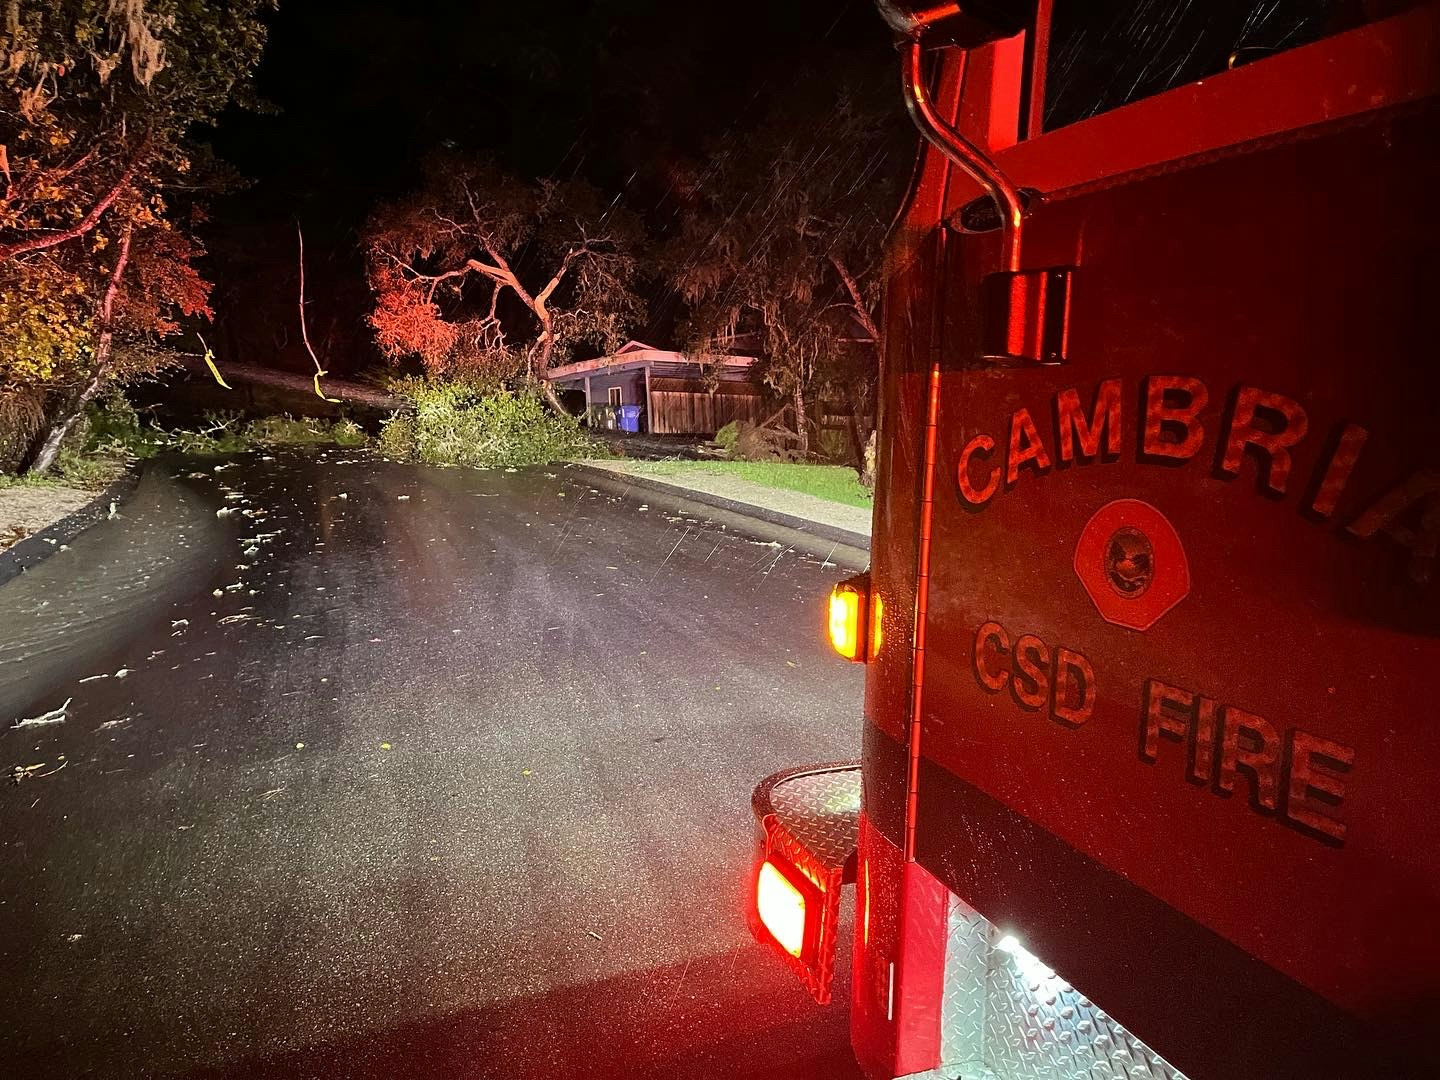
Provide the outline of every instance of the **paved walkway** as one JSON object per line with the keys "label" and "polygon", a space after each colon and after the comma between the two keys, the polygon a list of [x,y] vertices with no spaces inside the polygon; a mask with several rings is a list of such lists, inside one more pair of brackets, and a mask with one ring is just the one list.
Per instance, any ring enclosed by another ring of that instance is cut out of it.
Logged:
{"label": "paved walkway", "polygon": [[872,510],[831,501],[800,492],[770,487],[727,474],[690,471],[677,475],[657,475],[633,462],[621,460],[586,460],[582,465],[696,496],[702,501],[721,500],[731,509],[748,506],[760,510],[767,519],[790,518],[818,525],[850,535],[864,547],[869,548]]}

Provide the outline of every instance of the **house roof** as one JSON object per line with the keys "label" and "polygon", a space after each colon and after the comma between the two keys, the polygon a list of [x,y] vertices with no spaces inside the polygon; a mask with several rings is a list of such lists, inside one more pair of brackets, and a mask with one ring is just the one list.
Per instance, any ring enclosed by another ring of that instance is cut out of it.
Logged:
{"label": "house roof", "polygon": [[[663,350],[632,340],[618,350],[613,355],[557,366],[546,372],[545,379],[552,381],[573,381],[592,373],[631,370],[659,365],[691,367],[698,372],[703,365],[675,350]],[[754,356],[722,355],[707,358],[704,366],[721,367],[738,373],[746,371],[758,361]]]}
{"label": "house roof", "polygon": [[647,351],[652,352],[661,351],[650,345],[648,345],[637,340],[632,339],[618,349],[614,355],[622,355],[638,351]]}

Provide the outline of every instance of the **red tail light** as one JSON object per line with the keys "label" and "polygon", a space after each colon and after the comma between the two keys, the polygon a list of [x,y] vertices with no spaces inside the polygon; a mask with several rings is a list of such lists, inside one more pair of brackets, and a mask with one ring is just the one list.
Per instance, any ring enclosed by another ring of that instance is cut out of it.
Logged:
{"label": "red tail light", "polygon": [[757,912],[761,922],[778,944],[794,957],[800,958],[804,950],[807,907],[803,893],[793,885],[772,862],[763,863],[757,876],[756,897]]}
{"label": "red tail light", "polygon": [[860,802],[860,779],[858,761],[789,769],[763,780],[751,798],[758,822],[757,853],[750,882],[753,890],[747,905],[747,922],[756,941],[770,948],[803,982],[819,1004],[830,1002],[839,931],[842,886],[854,879],[856,862],[855,843]]}
{"label": "red tail light", "polygon": [[819,887],[797,867],[775,853],[771,853],[760,866],[755,878],[755,913],[762,936],[804,965],[814,964],[822,920],[826,912],[825,899]]}

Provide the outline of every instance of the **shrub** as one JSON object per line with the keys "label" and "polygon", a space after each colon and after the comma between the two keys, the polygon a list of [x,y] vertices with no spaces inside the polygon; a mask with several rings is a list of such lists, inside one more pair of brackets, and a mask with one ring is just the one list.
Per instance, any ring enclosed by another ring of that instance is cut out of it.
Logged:
{"label": "shrub", "polygon": [[99,490],[123,474],[124,463],[114,458],[83,453],[73,448],[61,446],[53,472],[56,480],[72,486]]}
{"label": "shrub", "polygon": [[739,437],[739,426],[737,421],[731,421],[718,430],[713,441],[722,449],[728,453],[732,451]]}
{"label": "shrub", "polygon": [[822,459],[831,464],[850,464],[853,460],[849,432],[830,428],[824,428],[819,431],[815,444],[815,448]]}
{"label": "shrub", "polygon": [[449,464],[479,467],[533,465],[593,453],[593,444],[576,419],[555,414],[535,392],[491,390],[465,382],[432,382],[410,379],[397,382],[393,391],[413,403],[413,414],[391,418],[382,430],[381,448],[391,456],[413,458],[432,464]]}
{"label": "shrub", "polygon": [[88,407],[86,417],[88,432],[82,451],[88,454],[114,455],[147,459],[171,447],[171,436],[151,425],[144,423],[127,397],[120,390],[113,390]]}
{"label": "shrub", "polygon": [[[62,443],[52,481],[86,487],[102,486],[120,474],[126,459],[149,459],[163,452],[210,456],[286,446],[338,445],[344,447],[362,446],[370,442],[361,427],[350,419],[329,420],[283,416],[266,417],[246,423],[243,414],[236,412],[206,412],[196,428],[163,428],[142,419],[125,395],[117,389],[92,402]],[[5,470],[0,468],[0,478],[5,478]],[[0,410],[0,422],[6,419]]]}
{"label": "shrub", "polygon": [[143,420],[121,392],[115,391],[88,408],[83,424],[77,424],[85,433],[83,444],[75,447],[76,453],[146,459],[167,451],[199,455],[211,455],[238,452],[250,448],[242,432],[243,415],[235,412],[206,412],[197,429],[165,429]]}

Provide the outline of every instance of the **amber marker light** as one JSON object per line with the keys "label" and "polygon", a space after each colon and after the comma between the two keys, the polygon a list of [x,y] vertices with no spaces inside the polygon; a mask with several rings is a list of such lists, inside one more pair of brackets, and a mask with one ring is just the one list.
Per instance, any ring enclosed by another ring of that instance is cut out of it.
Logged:
{"label": "amber marker light", "polygon": [[868,576],[862,575],[837,584],[832,590],[829,601],[828,633],[831,645],[838,654],[848,660],[860,662],[867,660],[867,615],[869,585]]}
{"label": "amber marker light", "polygon": [[757,911],[762,924],[780,946],[796,958],[800,958],[804,949],[806,926],[806,898],[773,863],[766,861],[760,868],[757,879],[756,896]]}

